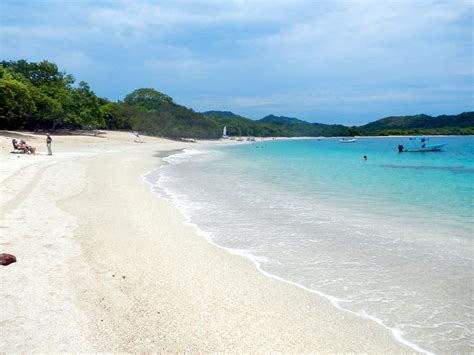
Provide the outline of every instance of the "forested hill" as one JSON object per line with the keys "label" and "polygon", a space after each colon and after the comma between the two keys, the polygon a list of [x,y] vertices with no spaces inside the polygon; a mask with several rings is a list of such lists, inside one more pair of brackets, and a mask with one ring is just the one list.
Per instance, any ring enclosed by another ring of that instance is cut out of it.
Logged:
{"label": "forested hill", "polygon": [[351,135],[351,129],[343,125],[331,124],[332,125],[317,123],[310,123],[299,119],[282,116],[269,115],[257,121],[266,124],[272,124],[276,126],[281,127],[293,133],[290,136],[347,136]]}
{"label": "forested hill", "polygon": [[230,118],[235,117],[243,117],[237,115],[232,112],[228,111],[207,111],[201,113],[208,116],[223,117]]}
{"label": "forested hill", "polygon": [[465,112],[457,115],[442,115],[435,117],[423,114],[410,116],[397,116],[387,117],[367,124],[362,126],[351,128],[354,135],[444,135],[474,135],[474,112]]}
{"label": "forested hill", "polygon": [[306,124],[310,124],[308,122],[295,118],[288,117],[282,116],[269,115],[257,121],[262,122],[268,122],[286,125]]}
{"label": "forested hill", "polygon": [[311,123],[295,118],[280,116],[269,115],[259,120],[255,121],[232,113],[227,111],[208,111],[203,114],[219,119],[227,128],[227,135],[274,136],[296,137],[309,136],[346,136],[350,135],[350,128],[342,125],[331,125],[315,123]]}
{"label": "forested hill", "polygon": [[174,138],[188,137],[199,138],[219,138],[222,134],[223,127],[227,125],[227,134],[231,136],[255,136],[259,137],[278,136],[296,137],[301,136],[339,136],[362,135],[413,134],[474,134],[473,111],[454,116],[444,116],[432,117],[424,115],[396,117],[389,117],[358,127],[350,127],[307,122],[296,118],[270,115],[256,121],[225,111],[210,111],[199,113],[177,103],[171,97],[152,88],[137,89],[116,102],[98,97],[86,82],[82,81],[77,84],[73,76],[62,71],[53,63],[47,61],[37,62],[17,61],[1,61],[0,66],[0,129],[52,130],[65,129],[93,129],[134,130],[152,135]]}
{"label": "forested hill", "polygon": [[416,129],[420,130],[449,129],[465,129],[474,127],[474,112],[465,112],[457,115],[442,115],[435,117],[423,114],[411,116],[395,116],[383,118],[365,125],[358,127],[359,130],[368,132],[394,130],[411,130]]}

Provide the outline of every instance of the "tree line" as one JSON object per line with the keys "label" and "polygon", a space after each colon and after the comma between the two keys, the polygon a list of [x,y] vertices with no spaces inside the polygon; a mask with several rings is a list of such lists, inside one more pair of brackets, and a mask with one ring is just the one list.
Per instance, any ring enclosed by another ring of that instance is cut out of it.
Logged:
{"label": "tree line", "polygon": [[[151,88],[138,89],[127,95],[124,99],[115,102],[97,96],[86,82],[80,81],[76,86],[74,77],[60,70],[56,64],[46,61],[37,62],[17,61],[2,61],[0,67],[0,129],[38,130],[83,129],[134,130],[152,135],[176,138],[184,137],[207,138],[219,138],[222,134],[223,123],[217,118],[199,113],[178,104],[170,97]],[[248,134],[250,125],[248,122],[239,133]],[[251,131],[256,134],[265,133],[256,129]],[[266,133],[279,133],[273,130]]]}
{"label": "tree line", "polygon": [[48,128],[53,130],[57,127],[65,127],[78,128],[86,126],[104,126],[104,121],[100,108],[107,100],[99,99],[90,88],[86,82],[82,81],[75,87],[73,76],[60,71],[55,64],[45,61],[38,63],[29,63],[24,60],[1,62],[0,71],[0,124],[3,129],[32,129]]}
{"label": "tree line", "polygon": [[105,98],[98,97],[85,81],[81,81],[77,84],[73,76],[60,70],[57,65],[48,61],[35,62],[19,61],[2,61],[0,65],[0,129],[21,130],[94,129],[133,130],[152,135],[174,138],[219,138],[222,134],[222,128],[227,125],[227,135],[264,137],[273,136],[338,136],[388,134],[412,134],[407,131],[417,134],[430,134],[425,129],[432,129],[433,134],[473,134],[474,124],[469,124],[462,127],[443,127],[442,124],[432,128],[421,127],[414,130],[409,127],[374,125],[366,127],[348,127],[341,125],[327,125],[273,116],[257,121],[229,113],[223,114],[218,111],[199,113],[176,103],[171,97],[152,88],[144,88],[138,89],[127,95],[123,100],[111,101]]}

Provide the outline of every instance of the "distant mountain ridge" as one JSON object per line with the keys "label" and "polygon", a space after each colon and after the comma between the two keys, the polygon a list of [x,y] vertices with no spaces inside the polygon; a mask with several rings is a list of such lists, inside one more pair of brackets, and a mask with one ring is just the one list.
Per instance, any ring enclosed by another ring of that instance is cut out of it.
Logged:
{"label": "distant mountain ridge", "polygon": [[228,136],[285,137],[324,136],[385,135],[412,135],[427,134],[474,135],[474,112],[465,112],[458,115],[443,115],[435,117],[423,115],[388,117],[360,126],[349,127],[341,124],[310,123],[297,118],[282,116],[268,115],[258,120],[254,120],[226,111],[209,111],[201,113],[175,102],[173,98],[152,88],[139,88],[125,96],[123,100],[111,101],[105,98],[97,97],[87,83],[82,81],[75,87],[73,76],[61,71],[56,64],[45,60],[37,63],[24,60],[10,61],[0,61],[0,129],[23,130],[92,129],[131,130],[152,135],[173,138],[221,138],[225,125]]}
{"label": "distant mountain ridge", "polygon": [[360,129],[369,131],[393,129],[424,129],[437,128],[454,127],[461,128],[474,127],[474,112],[465,112],[457,115],[441,115],[435,117],[423,114],[410,116],[392,116],[383,118],[358,127]]}
{"label": "distant mountain ridge", "polygon": [[208,116],[223,117],[242,117],[238,115],[237,115],[230,111],[220,111],[215,110],[211,111],[206,111],[201,113]]}
{"label": "distant mountain ridge", "polygon": [[274,123],[287,124],[310,124],[309,122],[294,118],[283,116],[268,115],[256,121],[261,122]]}
{"label": "distant mountain ridge", "polygon": [[[202,113],[209,116],[220,119],[227,127],[227,135],[242,135],[265,136],[273,135],[290,137],[307,136],[346,136],[350,135],[350,128],[343,125],[331,124],[311,123],[295,118],[283,116],[268,115],[258,120],[253,120],[240,116],[228,111],[209,111]],[[249,135],[244,132],[251,132]]]}
{"label": "distant mountain ridge", "polygon": [[433,117],[425,114],[401,116],[390,116],[359,126],[348,126],[337,124],[333,124],[311,123],[297,118],[282,116],[268,115],[258,120],[252,120],[235,114],[229,111],[208,111],[203,114],[210,114],[215,117],[231,119],[242,119],[266,125],[270,127],[278,127],[282,133],[291,136],[330,136],[367,135],[428,134],[474,134],[474,112],[466,112],[456,115],[442,115]]}

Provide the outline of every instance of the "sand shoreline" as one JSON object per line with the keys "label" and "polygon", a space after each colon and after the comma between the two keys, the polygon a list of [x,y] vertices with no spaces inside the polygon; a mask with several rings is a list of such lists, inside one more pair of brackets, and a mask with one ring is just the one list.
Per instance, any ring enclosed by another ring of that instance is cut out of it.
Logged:
{"label": "sand shoreline", "polygon": [[[9,309],[0,316],[0,330],[4,336],[0,343],[0,351],[206,351],[362,352],[413,352],[413,350],[395,341],[389,331],[372,322],[336,309],[327,300],[298,288],[264,276],[246,259],[232,255],[197,236],[195,230],[171,203],[151,193],[142,176],[157,166],[165,151],[179,150],[196,144],[150,138],[144,145],[132,145],[125,133],[108,132],[110,144],[90,138],[67,140],[52,145],[65,150],[52,157],[21,157],[29,160],[31,165],[2,154],[2,170],[8,170],[2,184],[2,224],[1,251],[18,255],[18,262],[0,270],[2,281],[2,309]],[[12,172],[18,164],[31,171],[19,178]],[[66,152],[74,146],[76,153]]]}
{"label": "sand shoreline", "polygon": [[[194,224],[186,214],[185,212],[180,210],[180,208],[172,198],[166,197],[153,190],[153,184],[146,180],[149,174],[158,174],[158,170],[164,165],[169,164],[165,158],[169,157],[176,154],[184,154],[186,149],[172,150],[174,151],[163,152],[154,156],[162,158],[162,161],[160,165],[142,176],[145,182],[150,185],[151,192],[158,195],[158,197],[164,199],[174,205],[183,215],[185,219],[184,223],[193,227],[198,235],[214,246],[233,256],[237,256],[245,259],[254,265],[257,271],[266,277],[270,278],[297,288],[325,299],[334,307],[340,311],[351,314],[377,324],[382,328],[391,332],[394,339],[401,344],[411,349],[411,351],[422,353],[430,353],[424,349],[404,338],[403,334],[397,329],[393,329],[385,325],[383,321],[377,318],[367,314],[362,314],[352,311],[341,306],[345,301],[313,289],[310,289],[298,283],[293,282],[274,274],[268,272],[261,268],[261,265],[255,257],[244,252],[239,249],[228,248],[220,245],[211,240],[208,235],[201,230],[198,225]],[[243,142],[234,142],[238,144]],[[201,147],[205,144],[200,144]],[[312,139],[310,136],[308,139]],[[278,137],[276,140],[280,140]]]}

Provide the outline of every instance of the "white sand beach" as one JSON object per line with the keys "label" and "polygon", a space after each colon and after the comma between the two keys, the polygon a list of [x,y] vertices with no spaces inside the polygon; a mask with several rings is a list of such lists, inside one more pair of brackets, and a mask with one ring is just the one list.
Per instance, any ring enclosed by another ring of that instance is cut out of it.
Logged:
{"label": "white sand beach", "polygon": [[[14,132],[0,132],[0,201],[1,205],[0,252],[16,255],[17,263],[0,267],[0,352],[7,352],[219,352],[240,352],[413,353],[412,349],[396,341],[390,331],[372,321],[335,308],[325,298],[260,274],[249,260],[229,253],[210,244],[185,222],[184,216],[169,202],[152,193],[142,176],[159,165],[166,152],[197,145],[143,136],[144,144],[136,144],[131,133],[109,132],[99,136],[53,136],[53,156],[46,156],[45,136]],[[39,148],[36,155],[11,155],[11,137],[23,138]]]}

